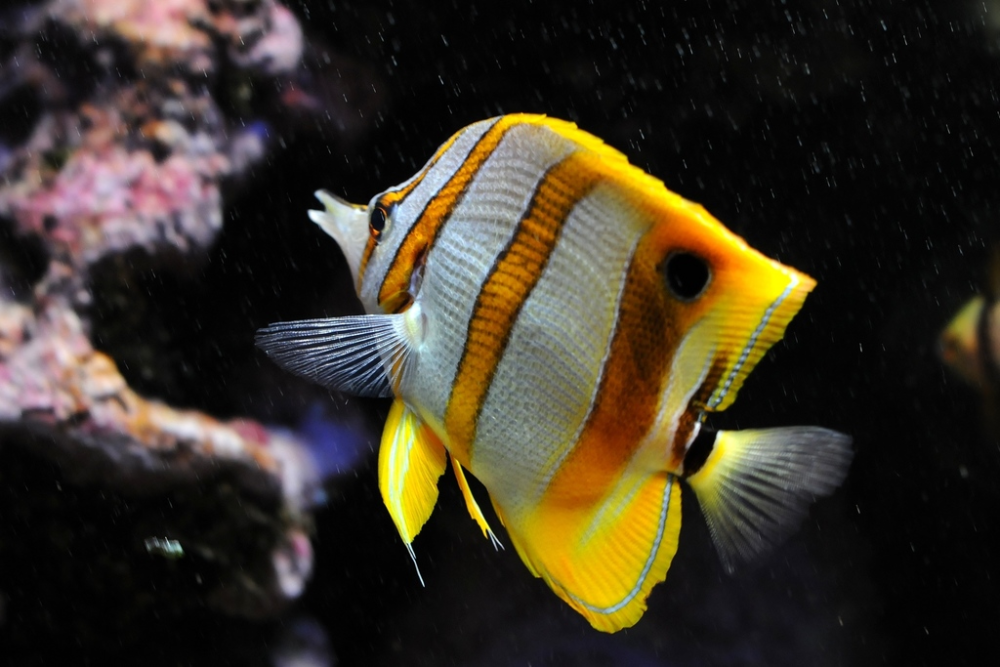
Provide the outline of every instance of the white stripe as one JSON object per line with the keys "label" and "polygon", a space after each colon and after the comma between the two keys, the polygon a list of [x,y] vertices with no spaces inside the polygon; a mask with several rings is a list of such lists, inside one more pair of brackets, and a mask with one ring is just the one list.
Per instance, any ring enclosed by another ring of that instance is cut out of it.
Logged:
{"label": "white stripe", "polygon": [[511,517],[535,507],[554,475],[578,440],[593,409],[608,356],[630,262],[640,237],[640,231],[625,222],[636,215],[634,211],[622,210],[620,201],[599,186],[579,201],[568,215],[558,241],[539,280],[524,303],[511,331],[505,353],[499,362],[477,423],[477,437],[472,453],[472,468]]}
{"label": "white stripe", "polygon": [[[391,189],[397,191],[427,171],[422,180],[410,194],[395,205],[391,224],[370,257],[358,295],[369,313],[378,313],[378,297],[382,284],[399,248],[427,205],[463,166],[479,140],[495,123],[497,118],[473,124],[461,130],[452,145],[441,155],[432,167],[429,162],[411,178],[402,184]],[[385,192],[371,198],[370,207]]]}
{"label": "white stripe", "polygon": [[[551,165],[559,161],[567,151],[559,152],[539,141],[539,126],[515,125],[509,130],[470,184],[465,196],[452,213],[427,257],[423,282],[418,298],[428,318],[427,334],[418,354],[412,355],[401,391],[406,398],[439,433],[443,432],[441,424],[462,355],[470,321],[477,297],[501,250],[509,243],[539,181]],[[477,469],[470,470],[482,480]]]}
{"label": "white stripe", "polygon": [[[701,372],[696,381],[687,383],[686,388],[680,385],[680,381],[690,374],[679,369],[689,352],[685,349],[699,339],[698,329],[700,325],[696,324],[685,336],[674,354],[668,376],[669,380],[665,389],[661,392],[659,408],[656,418],[645,437],[635,450],[618,481],[594,513],[590,522],[580,539],[580,544],[586,544],[602,525],[606,524],[609,517],[617,517],[630,504],[642,485],[635,485],[623,496],[618,492],[624,483],[642,475],[642,471],[662,468],[664,462],[669,456],[680,419],[690,402],[710,371],[714,354],[705,355]],[[696,436],[701,424],[695,425],[690,440]]]}
{"label": "white stripe", "polygon": [[792,280],[785,289],[768,308],[744,348],[740,356],[723,385],[708,403],[708,408],[713,409],[722,402],[754,347],[760,334],[764,331],[772,315],[800,282],[798,276],[791,274]]}
{"label": "white stripe", "polygon": [[[607,364],[610,357],[616,327],[606,338],[604,353],[599,363],[599,370],[590,395],[586,414],[566,446],[559,453],[556,459],[543,465],[539,471],[541,476],[530,499],[530,505],[537,505],[548,488],[555,474],[560,468],[568,455],[579,441],[583,431],[589,421],[597,401],[597,396],[607,369]],[[615,320],[620,311],[621,301],[625,290],[628,274],[641,237],[637,237],[629,251],[618,281],[619,286],[614,303]]]}
{"label": "white stripe", "polygon": [[603,614],[611,614],[616,612],[628,605],[638,595],[642,588],[655,560],[662,542],[667,518],[669,514],[672,487],[675,477],[668,474],[667,482],[661,504],[660,515],[656,535],[650,553],[634,587],[618,603],[605,607],[599,607],[588,603],[567,590],[559,584],[567,595],[580,605],[593,612]]}

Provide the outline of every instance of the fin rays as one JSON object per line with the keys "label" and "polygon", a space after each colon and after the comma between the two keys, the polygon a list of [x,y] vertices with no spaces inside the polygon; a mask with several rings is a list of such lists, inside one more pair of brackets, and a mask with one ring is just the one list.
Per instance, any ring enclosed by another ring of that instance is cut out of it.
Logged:
{"label": "fin rays", "polygon": [[461,465],[454,457],[451,457],[454,473],[470,514],[473,519],[483,532],[484,536],[488,537],[496,550],[503,549],[503,546],[489,526],[479,506],[472,493]]}
{"label": "fin rays", "polygon": [[592,604],[566,590],[567,595],[577,603],[592,612],[603,615],[611,615],[629,606],[644,587],[648,589],[647,580],[654,563],[658,557],[665,533],[670,505],[674,479],[673,475],[668,475],[662,499],[655,537],[654,537],[647,557],[632,589],[616,603],[603,607]]}
{"label": "fin rays", "polygon": [[424,584],[412,546],[413,541],[431,515],[438,497],[438,480],[446,468],[446,451],[443,445],[402,400],[397,399],[390,409],[379,452],[379,487],[383,500],[412,559],[420,582]]}
{"label": "fin rays", "polygon": [[[394,315],[370,315],[296,321],[273,324],[260,330],[256,337],[256,344],[277,363],[288,370],[333,389],[360,396],[390,397],[399,372],[411,347],[405,320],[406,313]],[[386,369],[397,369],[392,375]]]}
{"label": "fin rays", "polygon": [[815,497],[828,495],[838,486],[845,476],[852,457],[851,437],[834,431],[817,427],[789,427],[781,428],[718,433],[711,453],[702,467],[687,478],[698,499],[724,567],[731,573],[739,562],[749,561],[783,541],[807,513],[809,504]]}
{"label": "fin rays", "polygon": [[[604,632],[614,632],[635,624],[646,610],[646,601],[653,587],[664,580],[677,548],[681,521],[681,493],[675,477],[668,473],[659,473],[646,477],[636,478],[621,486],[621,496],[609,499],[621,508],[599,520],[590,506],[573,508],[543,503],[528,516],[505,522],[511,542],[532,573],[542,578],[556,594],[583,616],[594,628]],[[498,506],[498,515],[505,516]]]}

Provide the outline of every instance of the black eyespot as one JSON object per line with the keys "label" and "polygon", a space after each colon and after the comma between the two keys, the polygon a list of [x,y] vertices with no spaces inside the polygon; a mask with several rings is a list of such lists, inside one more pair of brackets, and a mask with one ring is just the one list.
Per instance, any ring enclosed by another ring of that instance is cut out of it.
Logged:
{"label": "black eyespot", "polygon": [[387,220],[387,213],[385,209],[382,205],[377,205],[370,215],[370,233],[373,238],[378,241],[385,228]]}
{"label": "black eyespot", "polygon": [[711,271],[706,261],[702,258],[688,252],[677,252],[672,254],[667,258],[664,268],[665,280],[672,294],[679,299],[686,301],[693,300],[702,294],[711,279]]}

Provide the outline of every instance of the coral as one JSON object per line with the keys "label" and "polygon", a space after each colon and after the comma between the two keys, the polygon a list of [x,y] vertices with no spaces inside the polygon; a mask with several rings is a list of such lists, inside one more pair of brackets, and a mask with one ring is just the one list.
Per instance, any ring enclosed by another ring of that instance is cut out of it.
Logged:
{"label": "coral", "polygon": [[127,44],[137,67],[173,67],[180,63],[193,73],[204,74],[215,69],[218,58],[213,54],[213,39],[220,39],[226,44],[228,56],[240,67],[260,69],[270,74],[290,71],[298,65],[302,49],[302,31],[291,12],[273,0],[226,0],[219,2],[200,0],[163,0],[156,2],[141,0],[56,0],[47,7],[48,16],[71,27],[80,34],[91,35],[95,41],[106,39],[122,40]]}
{"label": "coral", "polygon": [[77,303],[87,303],[86,268],[103,257],[139,247],[153,254],[169,250],[187,254],[208,248],[222,226],[222,181],[239,175],[265,154],[266,135],[255,122],[247,129],[228,126],[210,85],[224,62],[233,66],[237,80],[256,74],[271,76],[291,73],[299,64],[303,50],[302,31],[289,11],[272,0],[236,0],[209,3],[204,0],[169,0],[165,2],[82,0],[52,0],[35,21],[41,31],[70,31],[65,39],[81,49],[88,42],[96,45],[93,53],[83,52],[98,72],[93,90],[77,107],[64,104],[72,96],[60,81],[63,77],[23,46],[12,59],[22,79],[5,83],[5,89],[34,85],[48,103],[26,143],[5,151],[2,161],[4,180],[0,188],[0,215],[14,221],[18,233],[42,238],[55,264],[67,264],[70,269],[43,282],[42,291],[59,293]]}
{"label": "coral", "polygon": [[[217,181],[230,173],[230,160],[217,149],[221,138],[220,114],[206,95],[163,100],[154,114],[150,97],[142,87],[121,89],[101,106],[84,105],[80,114],[55,114],[42,121],[11,166],[9,184],[0,191],[0,213],[17,222],[19,233],[44,237],[52,258],[81,270],[108,254],[139,247],[153,253],[169,248],[184,252],[207,247],[221,227],[221,197]],[[175,117],[193,113],[201,119],[198,127],[188,129]],[[51,164],[61,156],[60,165]]]}
{"label": "coral", "polygon": [[[52,623],[50,610],[26,613],[31,598],[54,600],[68,590],[82,609],[108,599],[120,629],[128,627],[134,614],[174,615],[205,606],[247,619],[272,617],[301,595],[313,568],[310,509],[322,496],[321,477],[356,462],[357,456],[331,459],[320,439],[347,436],[349,429],[302,436],[248,419],[222,420],[194,409],[180,409],[133,391],[113,358],[92,343],[94,306],[109,293],[124,297],[128,323],[148,313],[127,284],[143,268],[188,275],[203,263],[223,226],[224,192],[268,153],[270,128],[288,112],[303,113],[300,101],[285,102],[281,89],[293,89],[304,51],[303,33],[294,14],[274,0],[51,0],[20,12],[20,21],[0,27],[15,44],[0,68],[0,488],[0,610],[0,618],[32,618],[40,628]],[[28,580],[15,576],[43,553],[47,558],[47,575]],[[85,612],[62,620],[86,636],[98,627]],[[173,583],[151,597],[141,582],[156,579]],[[138,341],[150,359],[160,353],[159,340]],[[70,545],[85,556],[81,562],[65,556]],[[275,91],[270,97],[254,94],[254,86]]]}
{"label": "coral", "polygon": [[236,614],[267,615],[301,594],[312,567],[312,555],[306,530],[309,523],[307,511],[320,481],[303,443],[288,434],[270,430],[252,420],[221,421],[195,411],[174,409],[160,402],[144,399],[130,390],[111,359],[92,348],[74,311],[54,305],[37,317],[27,306],[0,300],[0,434],[4,434],[0,446],[20,443],[33,453],[61,464],[67,479],[76,484],[96,484],[132,495],[160,494],[216,478],[232,480],[233,492],[253,503],[274,508],[265,522],[272,539],[263,541],[267,555],[256,562],[257,571],[235,572],[206,596],[220,607]]}

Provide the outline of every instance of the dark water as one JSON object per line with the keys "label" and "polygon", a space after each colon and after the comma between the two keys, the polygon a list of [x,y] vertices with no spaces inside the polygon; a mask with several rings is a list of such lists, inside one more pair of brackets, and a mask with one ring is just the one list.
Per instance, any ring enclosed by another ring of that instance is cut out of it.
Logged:
{"label": "dark water", "polygon": [[[306,29],[353,66],[348,100],[335,113],[352,114],[351,95],[365,100],[350,137],[335,129],[336,117],[310,128],[276,128],[284,143],[227,199],[226,226],[206,266],[192,275],[149,278],[146,287],[168,333],[164,347],[194,370],[148,386],[173,401],[219,414],[291,419],[294,408],[262,408],[270,379],[251,343],[254,329],[271,321],[351,311],[350,281],[338,251],[303,215],[319,186],[358,202],[411,176],[443,140],[469,122],[509,111],[542,112],[576,121],[687,198],[698,201],[756,248],[815,277],[820,284],[776,348],[763,360],[719,425],[745,427],[816,423],[853,434],[857,453],[848,480],[833,497],[817,503],[799,534],[758,568],[724,575],[693,503],[687,507],[679,554],[640,624],[613,637],[596,633],[527,572],[512,549],[496,554],[468,519],[451,475],[443,478],[440,505],[416,544],[427,588],[421,588],[379,497],[373,461],[331,484],[329,502],[316,518],[317,571],[292,620],[261,628],[206,615],[127,629],[125,660],[158,664],[270,664],[289,632],[301,634],[345,665],[985,665],[1000,660],[996,627],[1000,619],[1000,448],[981,428],[977,393],[949,375],[936,357],[936,335],[981,282],[1000,218],[1000,3],[967,1],[673,2],[396,3],[381,1],[290,3]],[[38,660],[100,663],[115,651],[40,632]],[[365,410],[383,413],[387,406],[371,401]]]}

